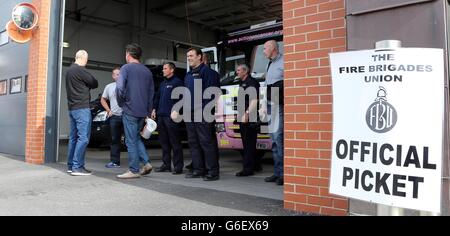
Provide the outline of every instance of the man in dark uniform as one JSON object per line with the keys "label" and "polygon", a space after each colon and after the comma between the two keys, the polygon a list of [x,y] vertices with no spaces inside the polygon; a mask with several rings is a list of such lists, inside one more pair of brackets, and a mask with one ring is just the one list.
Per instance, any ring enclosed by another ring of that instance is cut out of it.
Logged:
{"label": "man in dark uniform", "polygon": [[[187,174],[185,178],[197,178],[202,177],[206,181],[214,181],[219,179],[218,147],[215,132],[214,122],[208,122],[202,115],[201,120],[194,119],[195,114],[203,114],[204,107],[219,98],[215,97],[210,99],[202,99],[200,103],[194,103],[194,97],[199,95],[203,98],[204,91],[210,88],[217,88],[220,92],[220,81],[218,73],[202,63],[202,58],[203,54],[201,50],[192,48],[187,51],[187,59],[191,69],[186,76],[185,81],[185,86],[191,94],[191,109],[190,116],[191,120],[186,122],[186,125],[193,165],[193,172]],[[202,86],[202,89],[198,88],[193,89],[199,84]]]}
{"label": "man in dark uniform", "polygon": [[243,64],[238,66],[237,71],[237,76],[240,80],[238,99],[238,121],[240,125],[240,130],[243,147],[243,169],[235,174],[239,177],[254,175],[254,172],[256,163],[256,146],[258,130],[257,122],[258,120],[257,110],[258,112],[259,90],[260,84],[249,75],[249,69],[247,65]]}
{"label": "man in dark uniform", "polygon": [[151,116],[152,119],[157,119],[159,138],[163,153],[162,161],[163,159],[163,165],[155,170],[157,172],[171,172],[171,153],[173,149],[173,162],[174,170],[173,174],[182,174],[183,170],[183,151],[180,136],[180,132],[179,123],[175,123],[171,118],[172,109],[174,104],[179,101],[176,99],[171,99],[172,90],[183,85],[183,81],[174,75],[176,67],[173,63],[170,62],[163,65],[163,75],[166,79],[161,84],[157,95],[155,96],[154,109]]}
{"label": "man in dark uniform", "polygon": [[[202,56],[202,63],[207,66],[209,67],[209,60],[207,54],[204,53]],[[190,163],[184,167],[187,169],[191,172],[193,171],[193,164],[191,160],[191,163]]]}

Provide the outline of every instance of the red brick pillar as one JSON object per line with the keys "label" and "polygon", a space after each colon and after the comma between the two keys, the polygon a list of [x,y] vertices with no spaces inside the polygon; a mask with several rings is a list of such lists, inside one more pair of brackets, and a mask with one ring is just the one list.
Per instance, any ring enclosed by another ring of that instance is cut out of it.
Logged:
{"label": "red brick pillar", "polygon": [[51,0],[33,0],[32,3],[37,9],[39,16],[38,28],[34,31],[30,46],[29,57],[28,97],[27,98],[27,116],[26,139],[26,152],[25,156],[26,162],[37,164],[43,164],[45,159],[45,132],[47,85],[49,32],[50,12]]}
{"label": "red brick pillar", "polygon": [[329,215],[348,215],[348,200],[329,194],[329,180],[331,164],[332,132],[332,87],[328,53],[346,51],[345,0],[283,0],[283,11],[285,63],[285,177],[285,208],[299,211]]}

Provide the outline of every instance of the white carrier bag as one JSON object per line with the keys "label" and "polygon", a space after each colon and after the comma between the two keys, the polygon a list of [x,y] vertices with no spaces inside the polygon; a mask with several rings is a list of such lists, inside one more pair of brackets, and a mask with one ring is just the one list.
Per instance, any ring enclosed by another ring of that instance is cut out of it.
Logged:
{"label": "white carrier bag", "polygon": [[146,118],[146,124],[141,133],[141,135],[144,139],[148,139],[150,138],[152,133],[157,129],[157,123],[153,120],[149,118]]}

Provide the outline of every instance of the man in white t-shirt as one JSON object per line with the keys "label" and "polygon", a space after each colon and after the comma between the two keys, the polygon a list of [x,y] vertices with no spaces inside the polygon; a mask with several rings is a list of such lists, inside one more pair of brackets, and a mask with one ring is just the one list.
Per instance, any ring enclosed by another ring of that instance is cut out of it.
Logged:
{"label": "man in white t-shirt", "polygon": [[101,99],[101,103],[104,108],[108,114],[110,124],[111,136],[111,143],[110,162],[104,166],[107,168],[116,168],[120,167],[120,160],[121,138],[123,133],[122,112],[123,112],[122,108],[118,105],[116,97],[116,82],[119,78],[120,68],[115,68],[112,73],[113,83],[108,84],[105,88]]}

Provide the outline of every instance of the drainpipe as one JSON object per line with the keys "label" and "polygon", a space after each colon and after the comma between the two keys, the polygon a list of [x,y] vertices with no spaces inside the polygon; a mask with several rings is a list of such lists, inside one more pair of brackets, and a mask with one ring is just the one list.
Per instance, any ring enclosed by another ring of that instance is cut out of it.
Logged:
{"label": "drainpipe", "polygon": [[[396,207],[392,207],[380,204],[377,204],[377,215],[380,216],[404,216],[405,214],[405,209],[403,208]],[[401,48],[402,44],[401,41],[395,40],[382,40],[384,41],[380,41],[376,42],[375,49],[396,49]],[[426,211],[420,211],[419,215],[424,216],[435,216],[439,215],[438,213],[434,213]]]}
{"label": "drainpipe", "polygon": [[[396,207],[392,207],[380,204],[377,204],[377,215],[380,216],[404,216],[404,209],[402,208]],[[375,47],[376,50],[385,49],[396,49],[401,48],[402,44],[401,45],[401,41],[395,40],[382,40],[384,41],[380,41],[376,42]]]}

